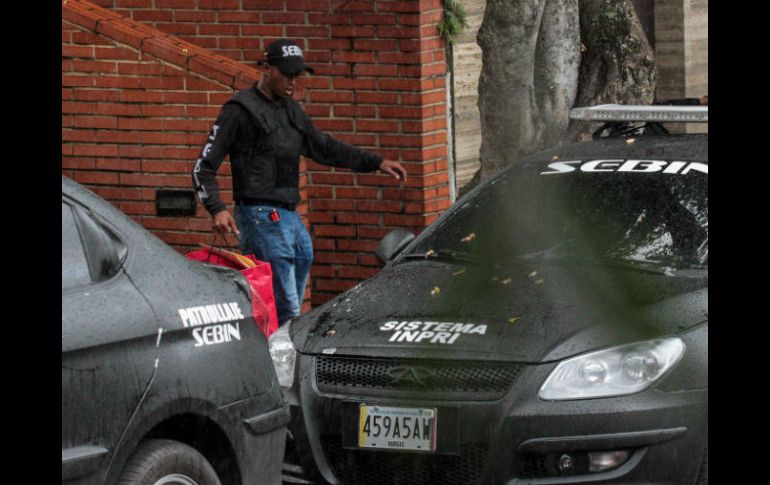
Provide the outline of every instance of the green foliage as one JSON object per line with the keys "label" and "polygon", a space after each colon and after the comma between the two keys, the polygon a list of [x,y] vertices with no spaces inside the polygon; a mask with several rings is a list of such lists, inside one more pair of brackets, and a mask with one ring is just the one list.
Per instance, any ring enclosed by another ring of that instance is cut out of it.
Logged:
{"label": "green foliage", "polygon": [[466,14],[462,5],[456,0],[443,0],[444,10],[444,16],[442,20],[438,25],[438,29],[439,33],[446,43],[451,45],[455,42],[454,37],[463,31],[464,28],[467,27]]}

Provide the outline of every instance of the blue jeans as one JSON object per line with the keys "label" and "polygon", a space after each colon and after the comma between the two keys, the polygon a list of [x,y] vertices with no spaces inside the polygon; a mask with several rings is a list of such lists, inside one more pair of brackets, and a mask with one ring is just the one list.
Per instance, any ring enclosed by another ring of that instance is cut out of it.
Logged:
{"label": "blue jeans", "polygon": [[[290,319],[299,315],[302,301],[313,258],[312,241],[298,213],[290,210],[264,205],[236,205],[234,215],[240,233],[239,240],[243,254],[254,254],[257,259],[269,262],[272,268],[274,292],[279,325],[283,325]],[[274,210],[280,214],[280,221],[272,221],[270,215]]]}

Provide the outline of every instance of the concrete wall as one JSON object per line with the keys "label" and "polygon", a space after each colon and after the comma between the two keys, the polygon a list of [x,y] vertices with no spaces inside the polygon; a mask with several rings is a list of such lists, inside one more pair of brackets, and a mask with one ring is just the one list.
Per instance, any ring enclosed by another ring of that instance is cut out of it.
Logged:
{"label": "concrete wall", "polygon": [[686,2],[685,21],[685,73],[686,77],[685,90],[687,97],[698,97],[708,93],[708,0],[690,0]]}
{"label": "concrete wall", "polygon": [[[657,99],[675,99],[689,97],[698,97],[708,94],[708,0],[655,0],[655,11],[656,63],[658,68]],[[686,132],[698,132],[707,131],[708,125],[691,124],[686,127]]]}
{"label": "concrete wall", "polygon": [[468,183],[480,166],[479,155],[481,143],[480,117],[478,107],[478,82],[481,69],[481,50],[476,41],[476,35],[483,19],[486,0],[462,0],[458,2],[464,7],[467,15],[468,27],[456,38],[456,42],[451,49],[453,93],[453,111],[454,161],[456,169],[456,190]]}

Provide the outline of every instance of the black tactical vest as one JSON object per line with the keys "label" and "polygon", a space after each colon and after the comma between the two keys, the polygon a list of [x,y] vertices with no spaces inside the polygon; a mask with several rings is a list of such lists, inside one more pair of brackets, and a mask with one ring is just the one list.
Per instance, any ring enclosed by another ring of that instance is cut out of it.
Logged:
{"label": "black tactical vest", "polygon": [[278,202],[295,203],[300,201],[299,189],[299,158],[305,146],[306,118],[299,105],[292,98],[286,98],[276,105],[258,94],[256,87],[239,91],[227,102],[239,104],[250,113],[253,125],[244,132],[254,134],[247,153],[231,153],[231,162],[233,173],[234,192],[237,199],[244,198],[273,200]]}

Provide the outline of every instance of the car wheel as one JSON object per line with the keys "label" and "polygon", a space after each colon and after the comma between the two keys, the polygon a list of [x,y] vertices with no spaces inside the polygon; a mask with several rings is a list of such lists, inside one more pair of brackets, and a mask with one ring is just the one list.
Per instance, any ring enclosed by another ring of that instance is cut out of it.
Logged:
{"label": "car wheel", "polygon": [[195,449],[183,443],[177,441],[160,439],[152,439],[144,442],[137,448],[125,466],[118,485],[222,485],[210,463]]}
{"label": "car wheel", "polygon": [[697,485],[708,485],[708,449],[706,449],[703,460],[701,464],[697,482]]}

